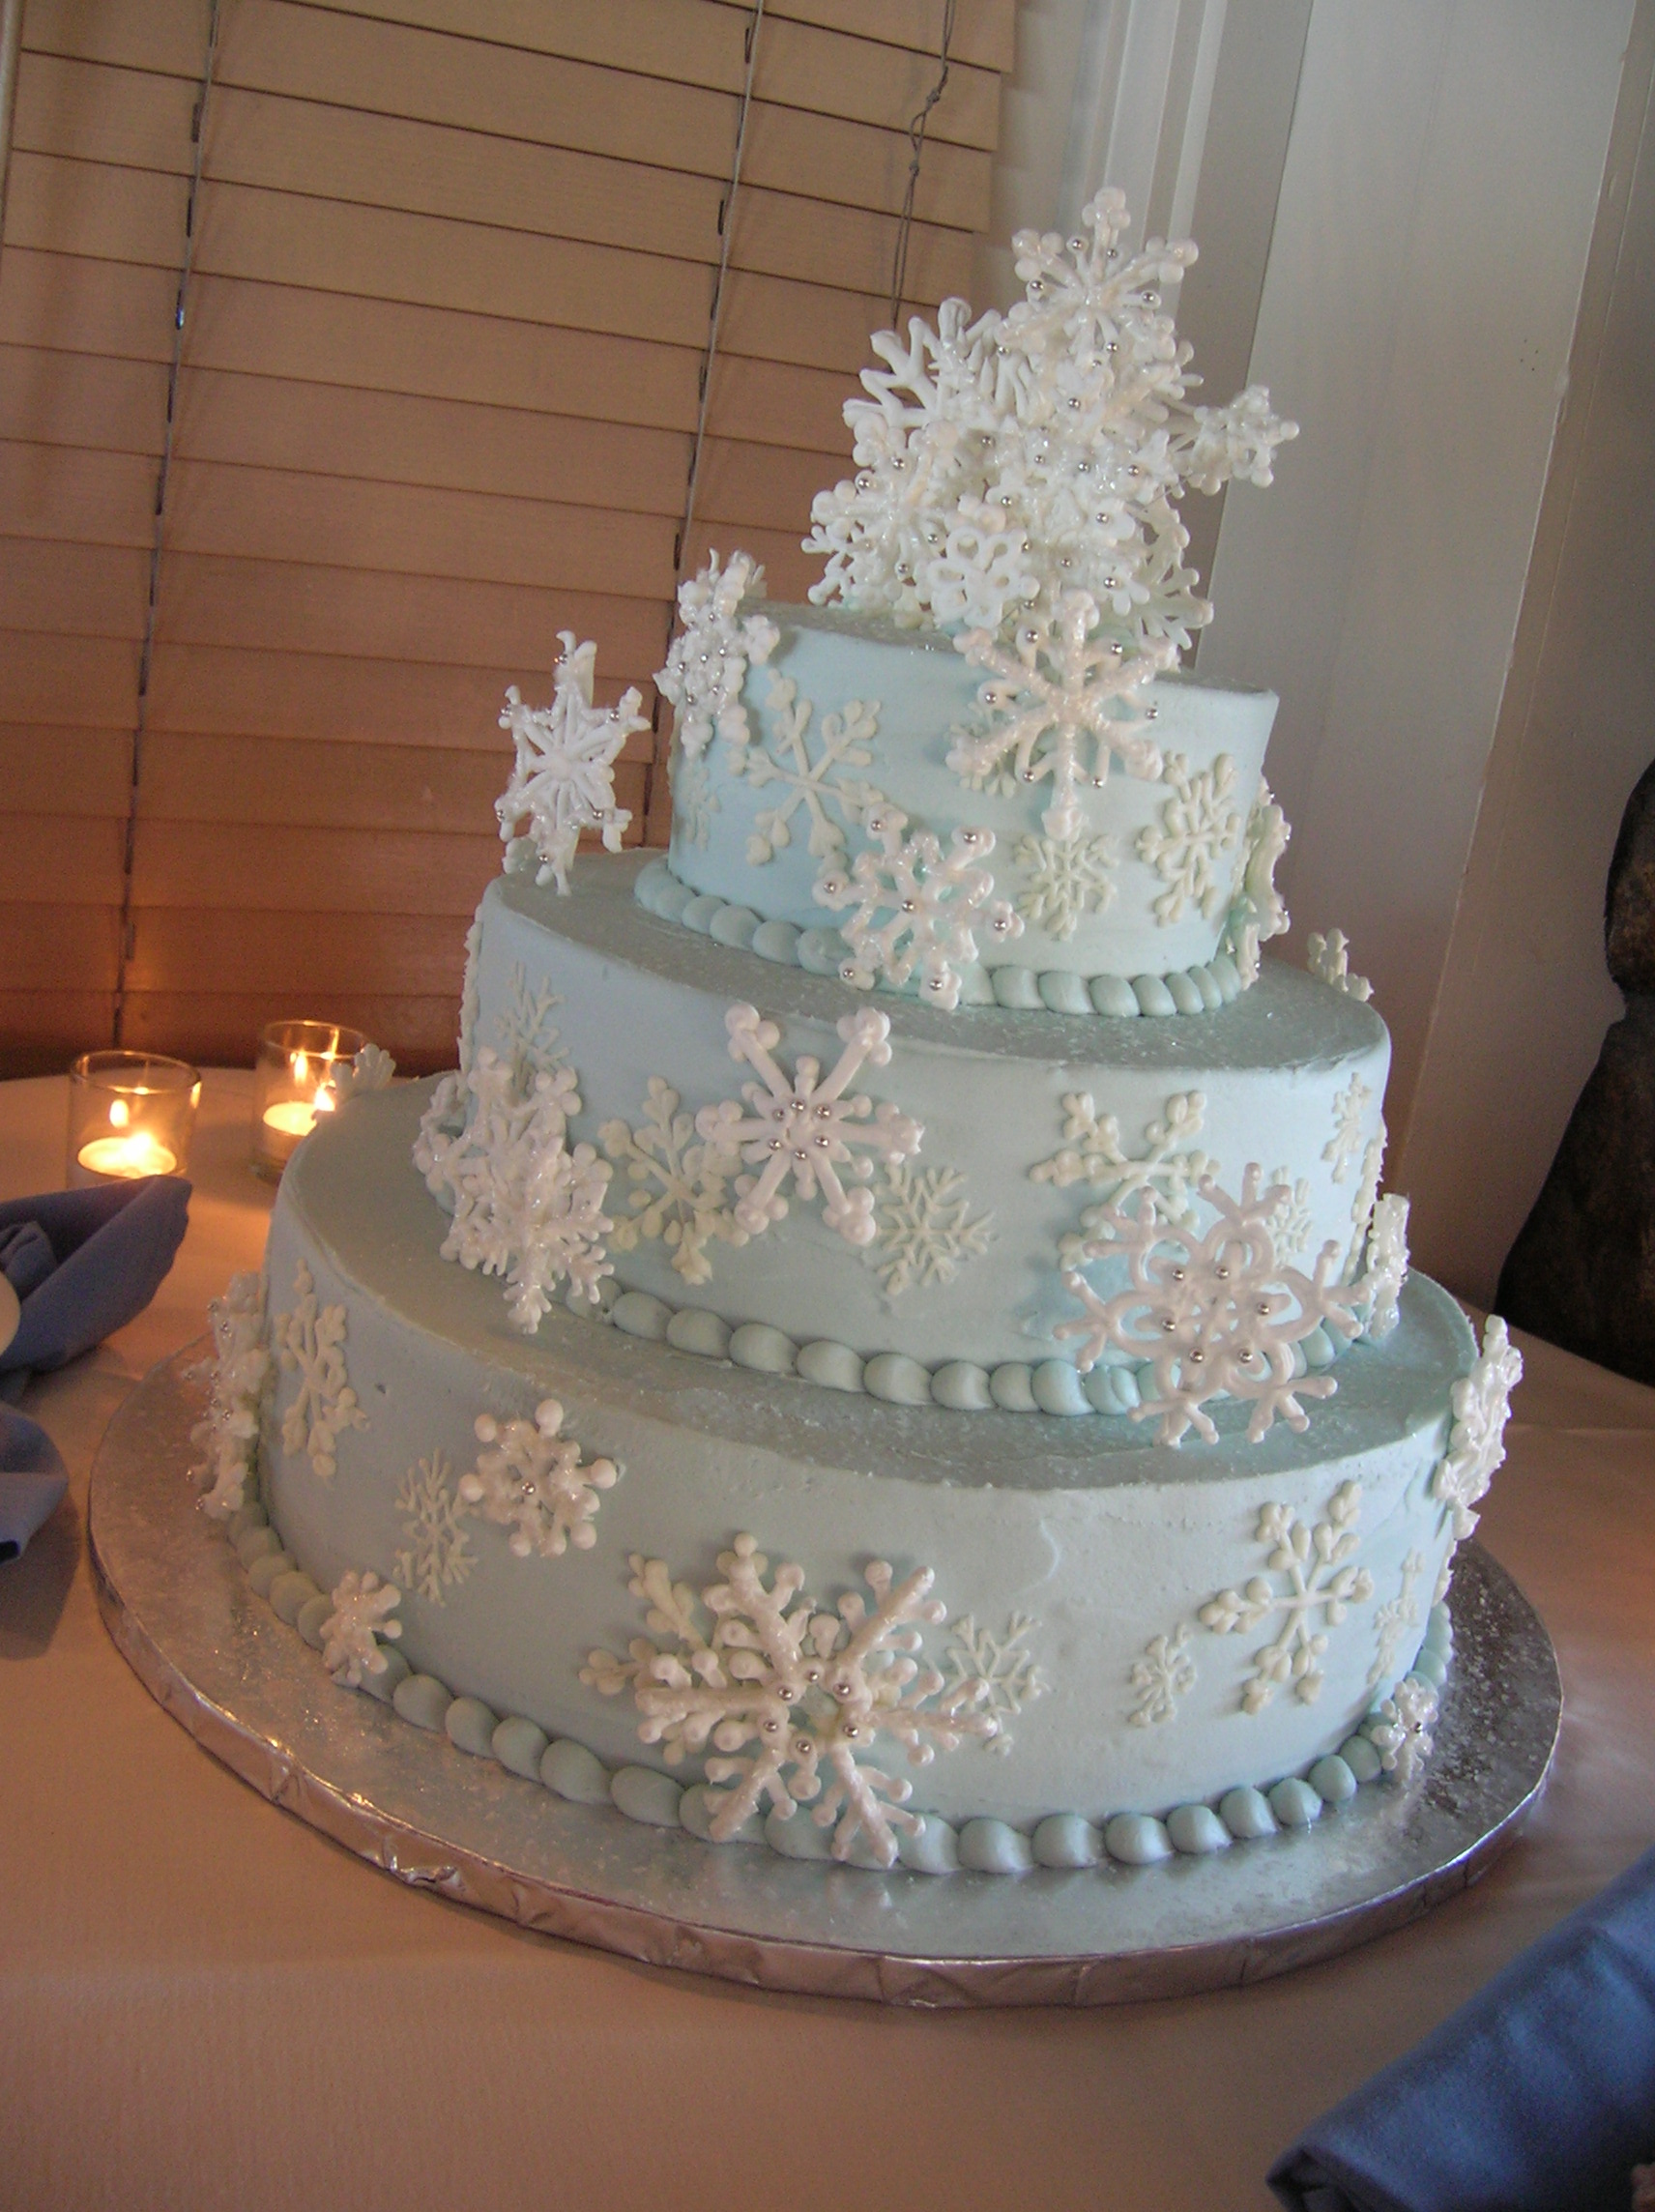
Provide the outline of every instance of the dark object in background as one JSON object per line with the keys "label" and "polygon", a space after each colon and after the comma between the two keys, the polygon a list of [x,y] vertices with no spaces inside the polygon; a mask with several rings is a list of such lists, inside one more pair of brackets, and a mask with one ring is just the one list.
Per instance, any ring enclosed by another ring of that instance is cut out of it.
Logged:
{"label": "dark object in background", "polygon": [[1596,1068],[1582,1090],[1545,1184],[1502,1268],[1495,1305],[1511,1324],[1641,1382],[1655,1384],[1655,768],[1654,764],[1640,778],[1627,803],[1606,888],[1606,949],[1610,975],[1626,997],[1626,1016],[1608,1031]]}

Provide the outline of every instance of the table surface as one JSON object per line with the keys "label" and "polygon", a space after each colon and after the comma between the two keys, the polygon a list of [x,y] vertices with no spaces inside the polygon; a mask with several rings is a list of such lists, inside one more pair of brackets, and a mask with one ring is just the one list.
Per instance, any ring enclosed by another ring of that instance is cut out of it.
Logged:
{"label": "table surface", "polygon": [[[1655,1394],[1533,1340],[1482,1535],[1544,1614],[1561,1660],[1566,1707],[1555,1775],[1532,1827],[1484,1881],[1417,1923],[1338,1960],[1243,1991],[1098,2011],[932,2014],[760,1994],[587,1952],[400,1886],[269,1804],[213,1761],[150,1699],[110,1644],[98,1615],[84,1546],[87,1472],[105,1421],[146,1369],[202,1332],[207,1298],[261,1256],[271,1193],[247,1169],[249,1074],[208,1074],[194,1150],[190,1228],[171,1274],[148,1312],[73,1368],[33,1384],[24,1405],[54,1436],[73,1472],[71,1498],[19,1562],[0,1570],[0,2048],[6,2052],[0,2206],[253,2208],[339,2199],[356,2212],[475,2205],[739,2212],[761,2201],[803,2212],[877,2197],[921,2212],[937,2206],[1264,2208],[1266,2166],[1308,2120],[1430,2029],[1513,1956],[1655,1842]],[[0,1200],[62,1181],[66,1085],[50,1079],[0,1086]]]}

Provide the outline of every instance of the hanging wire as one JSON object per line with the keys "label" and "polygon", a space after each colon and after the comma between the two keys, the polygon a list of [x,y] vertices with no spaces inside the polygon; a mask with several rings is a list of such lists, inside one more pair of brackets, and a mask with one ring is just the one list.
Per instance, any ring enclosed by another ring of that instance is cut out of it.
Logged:
{"label": "hanging wire", "polygon": [[908,255],[915,203],[929,120],[948,82],[950,72],[950,53],[958,0],[944,0],[939,56],[941,73],[923,103],[910,123],[909,133],[912,154],[903,205],[900,213],[892,265],[888,321],[893,331],[898,326],[906,282]]}
{"label": "hanging wire", "polygon": [[[765,0],[756,0],[744,42],[744,76],[738,114],[734,152],[728,186],[720,204],[717,221],[720,249],[710,307],[708,335],[699,370],[697,417],[686,480],[684,505],[674,546],[674,588],[667,618],[667,644],[669,649],[678,624],[677,593],[689,556],[710,406],[712,372],[716,357],[733,236],[735,203],[740,181]],[[645,796],[646,824],[655,810],[654,781],[659,766],[659,724],[662,702],[657,688],[653,712],[657,756],[651,761]]]}
{"label": "hanging wire", "polygon": [[204,156],[206,111],[213,83],[219,25],[219,0],[211,0],[203,69],[191,121],[192,163],[186,208],[184,245],[175,305],[173,338],[166,397],[164,432],[155,497],[144,631],[140,655],[124,848],[123,881],[112,1042],[122,1045],[128,975],[136,948],[133,913],[134,866],[141,769],[156,632],[166,506],[174,446],[185,331],[195,247]]}

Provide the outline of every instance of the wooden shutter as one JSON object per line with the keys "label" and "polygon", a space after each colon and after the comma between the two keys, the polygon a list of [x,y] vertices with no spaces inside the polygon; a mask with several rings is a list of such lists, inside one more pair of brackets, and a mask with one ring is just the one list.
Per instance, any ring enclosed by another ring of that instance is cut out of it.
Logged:
{"label": "wooden shutter", "polygon": [[[465,919],[500,859],[492,806],[509,753],[497,718],[506,684],[545,699],[561,628],[596,638],[599,696],[651,685],[668,638],[676,560],[751,11],[717,0],[224,0],[209,101],[127,868],[140,658],[150,609],[156,499],[208,13],[202,0],[29,0],[0,284],[0,796],[9,863],[0,893],[0,1033],[13,1067],[108,1040],[123,982],[122,1038],[211,1061],[246,1062],[264,1019],[309,1012],[359,1022],[412,1068],[450,1061]],[[843,400],[882,322],[914,115],[936,77],[941,0],[780,0],[763,18],[688,568],[739,541],[766,561],[775,597],[798,597],[815,572],[798,549],[814,489],[844,472]],[[970,289],[972,236],[986,224],[1001,73],[1010,65],[1014,0],[961,0],[948,88],[931,115],[908,265],[909,307]],[[641,835],[652,771],[649,736],[630,745],[618,784]]]}

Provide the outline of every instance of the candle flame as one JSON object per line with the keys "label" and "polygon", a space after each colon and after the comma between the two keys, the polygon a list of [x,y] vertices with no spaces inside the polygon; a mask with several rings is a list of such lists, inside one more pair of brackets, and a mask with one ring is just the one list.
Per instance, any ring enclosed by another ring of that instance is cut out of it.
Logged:
{"label": "candle flame", "polygon": [[111,1125],[118,1128],[126,1127],[131,1121],[131,1110],[126,1100],[117,1097],[110,1105],[108,1117]]}
{"label": "candle flame", "polygon": [[296,1081],[303,1083],[308,1080],[309,1070],[308,1056],[302,1050],[293,1057],[292,1071]]}

